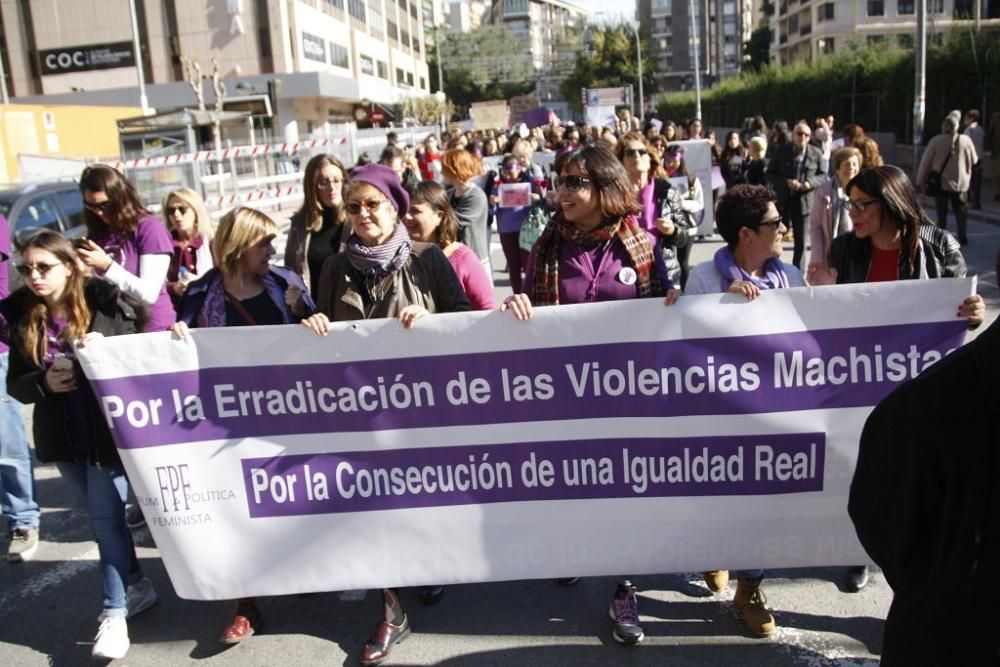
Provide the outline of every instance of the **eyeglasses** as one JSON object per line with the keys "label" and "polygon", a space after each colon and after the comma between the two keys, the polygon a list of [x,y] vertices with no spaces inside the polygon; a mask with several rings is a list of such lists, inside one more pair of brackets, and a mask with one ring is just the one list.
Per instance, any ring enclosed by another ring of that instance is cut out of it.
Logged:
{"label": "eyeglasses", "polygon": [[848,199],[844,204],[846,210],[850,213],[856,212],[860,213],[867,209],[871,205],[880,202],[881,200],[877,198],[866,200],[854,200]]}
{"label": "eyeglasses", "polygon": [[624,156],[632,158],[644,156],[648,156],[648,150],[641,148],[637,149],[629,148],[624,149]]}
{"label": "eyeglasses", "polygon": [[104,200],[106,201],[94,203],[85,201],[84,204],[85,208],[95,213],[109,212],[113,207],[113,203],[109,200]]}
{"label": "eyeglasses", "polygon": [[47,274],[47,273],[60,264],[48,264],[41,263],[33,265],[23,264],[16,265],[16,270],[22,277],[26,278],[30,276],[32,272],[37,271],[40,277],[44,278]]}
{"label": "eyeglasses", "polygon": [[362,208],[367,209],[369,215],[375,215],[386,200],[369,200],[362,202],[349,202],[346,207],[349,214],[356,215],[361,214]]}
{"label": "eyeglasses", "polygon": [[185,206],[169,206],[165,209],[167,216],[172,216],[176,212],[183,216],[189,211],[189,207]]}
{"label": "eyeglasses", "polygon": [[557,187],[566,189],[572,191],[579,191],[586,185],[592,182],[591,179],[575,175],[567,175],[559,178]]}
{"label": "eyeglasses", "polygon": [[774,225],[776,229],[784,224],[784,218],[780,216],[774,220],[762,221],[757,224],[757,228],[769,226]]}
{"label": "eyeglasses", "polygon": [[322,190],[328,190],[332,189],[336,186],[340,186],[343,185],[343,179],[338,179],[330,180],[324,179],[316,182],[317,189]]}
{"label": "eyeglasses", "polygon": [[503,166],[503,170],[506,171],[516,171],[520,169],[520,165],[518,164],[508,164]]}

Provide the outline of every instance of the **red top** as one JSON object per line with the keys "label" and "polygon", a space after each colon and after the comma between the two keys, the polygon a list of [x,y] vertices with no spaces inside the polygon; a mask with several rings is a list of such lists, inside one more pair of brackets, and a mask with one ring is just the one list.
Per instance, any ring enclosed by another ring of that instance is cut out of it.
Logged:
{"label": "red top", "polygon": [[867,278],[867,282],[881,282],[898,280],[899,276],[898,267],[901,249],[887,250],[883,250],[873,247],[873,251],[872,258]]}

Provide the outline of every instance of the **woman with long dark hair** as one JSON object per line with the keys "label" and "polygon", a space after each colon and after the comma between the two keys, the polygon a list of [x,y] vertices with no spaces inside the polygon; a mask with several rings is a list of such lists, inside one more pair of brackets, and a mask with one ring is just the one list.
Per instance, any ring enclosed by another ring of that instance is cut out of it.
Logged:
{"label": "woman with long dark hair", "polygon": [[305,168],[303,178],[303,203],[292,216],[285,249],[284,264],[301,277],[314,296],[320,270],[327,257],[340,251],[341,242],[347,238],[343,228],[347,217],[343,207],[343,188],[346,178],[346,171],[342,163],[333,155],[319,154],[311,158]]}
{"label": "woman with long dark hair", "polygon": [[473,251],[466,245],[458,241],[458,220],[449,202],[446,190],[439,184],[432,181],[421,181],[408,190],[410,197],[410,208],[403,220],[412,241],[432,243],[439,246],[454,270],[473,308],[477,310],[491,310],[497,306],[489,277]]}
{"label": "woman with long dark hair", "polygon": [[152,606],[158,598],[149,580],[142,575],[130,532],[125,522],[126,476],[113,439],[95,397],[74,359],[77,349],[97,337],[137,333],[141,311],[126,301],[118,287],[105,279],[87,278],[71,243],[54,231],[43,229],[23,244],[18,270],[26,284],[0,303],[3,319],[10,323],[10,365],[7,378],[9,394],[20,402],[34,404],[33,429],[36,456],[42,463],[55,463],[63,479],[82,493],[98,549],[104,593],[100,624],[91,654],[98,659],[122,659],[130,647],[126,620]]}
{"label": "woman with long dark hair", "polygon": [[84,202],[84,215],[88,236],[77,249],[78,258],[97,274],[117,286],[122,292],[146,305],[149,309],[149,318],[145,331],[164,331],[175,321],[174,307],[166,289],[166,280],[174,245],[165,225],[145,208],[132,184],[119,172],[107,165],[92,165],[82,171],[79,186]]}
{"label": "woman with long dark hair", "polygon": [[[676,187],[680,186],[681,205],[688,218],[687,226],[693,229],[697,228],[705,207],[703,190],[700,181],[688,168],[685,161],[683,147],[672,143],[662,157],[662,165],[665,177]],[[680,286],[682,290],[686,284],[689,270],[689,260],[691,249],[691,243],[678,245],[677,256],[680,266]]]}

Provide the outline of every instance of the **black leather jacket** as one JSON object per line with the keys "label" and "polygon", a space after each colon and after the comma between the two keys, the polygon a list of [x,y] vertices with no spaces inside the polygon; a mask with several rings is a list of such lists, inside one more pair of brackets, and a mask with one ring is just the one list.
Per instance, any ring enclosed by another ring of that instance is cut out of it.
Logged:
{"label": "black leather jacket", "polygon": [[[918,256],[912,272],[906,257],[901,252],[899,271],[899,279],[962,277],[966,276],[966,265],[957,240],[948,232],[935,226],[926,224],[920,227],[920,242],[918,246]],[[837,284],[866,283],[872,259],[871,243],[869,239],[858,239],[854,233],[840,235],[832,241],[828,258],[829,266],[837,270]]]}
{"label": "black leather jacket", "polygon": [[671,236],[664,236],[657,229],[655,232],[666,269],[667,275],[672,285],[680,287],[681,283],[681,267],[678,255],[678,249],[683,247],[690,243],[690,233],[697,225],[690,215],[681,207],[681,196],[678,190],[672,187],[668,179],[658,179],[654,181],[653,202],[657,212],[657,217],[670,217],[675,226],[675,233]]}
{"label": "black leather jacket", "polygon": [[[113,439],[93,393],[81,374],[78,384],[87,414],[88,433],[77,433],[72,431],[66,395],[50,392],[43,378],[48,367],[37,365],[24,351],[24,330],[22,324],[26,310],[25,301],[29,288],[22,287],[0,303],[0,310],[11,324],[10,329],[10,364],[7,379],[8,394],[22,403],[34,404],[33,433],[37,459],[44,463],[58,461],[73,462],[83,458],[75,443],[75,437],[85,437],[90,447],[87,456],[90,465],[121,464]],[[140,330],[145,314],[144,310],[123,296],[115,286],[101,279],[89,278],[85,284],[85,299],[93,317],[89,331],[109,336],[133,334]]]}

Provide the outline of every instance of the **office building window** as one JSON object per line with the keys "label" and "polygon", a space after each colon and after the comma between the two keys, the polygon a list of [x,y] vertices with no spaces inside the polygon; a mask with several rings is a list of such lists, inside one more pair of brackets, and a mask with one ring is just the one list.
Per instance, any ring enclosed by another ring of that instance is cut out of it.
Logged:
{"label": "office building window", "polygon": [[866,40],[867,44],[872,45],[880,44],[884,43],[885,39],[885,35],[879,34],[874,34],[870,35],[867,35]]}
{"label": "office building window", "polygon": [[897,35],[897,42],[900,47],[906,49],[912,49],[914,46],[914,35],[909,33],[902,33]]}
{"label": "office building window", "polygon": [[396,23],[390,20],[386,20],[386,32],[388,37],[392,40],[398,42],[399,38],[399,32]]}
{"label": "office building window", "polygon": [[821,22],[825,21],[834,20],[835,16],[835,6],[833,2],[827,2],[817,8],[817,22]]}
{"label": "office building window", "polygon": [[348,9],[351,16],[356,19],[363,22],[366,20],[366,9],[364,0],[348,0]]}
{"label": "office building window", "polygon": [[898,15],[910,15],[914,14],[915,10],[915,5],[914,0],[898,0],[897,11]]}
{"label": "office building window", "polygon": [[331,42],[329,45],[331,57],[331,64],[338,67],[345,68],[349,68],[349,55],[347,49],[343,46]]}
{"label": "office building window", "polygon": [[362,74],[371,75],[373,76],[375,72],[375,61],[370,57],[362,54],[359,58],[359,67]]}
{"label": "office building window", "polygon": [[884,16],[885,11],[884,8],[884,0],[868,0],[867,5],[867,16]]}
{"label": "office building window", "polygon": [[325,0],[326,4],[327,4],[339,10],[343,11],[344,7],[344,0]]}
{"label": "office building window", "polygon": [[835,39],[831,37],[827,37],[819,40],[818,44],[820,53],[827,55],[835,53]]}
{"label": "office building window", "polygon": [[378,73],[378,77],[389,81],[389,72],[388,63],[381,61],[377,62]]}

